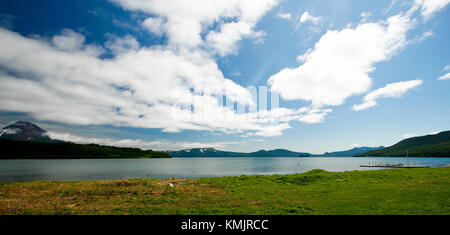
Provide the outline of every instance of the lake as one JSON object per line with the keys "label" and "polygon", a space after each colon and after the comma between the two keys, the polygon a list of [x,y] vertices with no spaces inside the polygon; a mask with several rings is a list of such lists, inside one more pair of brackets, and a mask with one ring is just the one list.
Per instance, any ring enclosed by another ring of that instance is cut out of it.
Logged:
{"label": "lake", "polygon": [[[82,181],[105,180],[140,178],[188,178],[253,175],[288,174],[300,173],[315,169],[321,169],[333,172],[359,170],[374,170],[378,168],[361,168],[360,165],[373,162],[406,163],[406,158],[389,158],[383,157],[371,158],[337,157],[333,158],[327,157],[309,157],[307,158],[182,158],[160,159],[93,159],[71,160],[0,160],[0,182],[9,182],[43,180]],[[410,164],[437,166],[450,164],[450,158],[409,158]]]}

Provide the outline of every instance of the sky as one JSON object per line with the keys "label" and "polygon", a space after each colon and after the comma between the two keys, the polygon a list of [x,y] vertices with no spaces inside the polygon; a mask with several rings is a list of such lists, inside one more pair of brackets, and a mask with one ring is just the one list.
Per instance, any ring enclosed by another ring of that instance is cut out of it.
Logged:
{"label": "sky", "polygon": [[19,120],[30,121],[46,129],[52,138],[81,143],[94,143],[159,150],[175,150],[191,148],[210,147],[222,150],[247,152],[282,148],[300,152],[321,153],[363,146],[390,146],[405,138],[450,130],[450,6],[450,0],[308,0],[303,1],[289,0],[54,0],[41,1],[26,0],[0,0],[0,125],[4,126]]}

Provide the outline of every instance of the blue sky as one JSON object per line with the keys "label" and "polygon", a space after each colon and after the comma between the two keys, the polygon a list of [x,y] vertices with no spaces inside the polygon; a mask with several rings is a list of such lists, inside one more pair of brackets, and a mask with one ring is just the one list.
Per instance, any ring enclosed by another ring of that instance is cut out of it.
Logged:
{"label": "blue sky", "polygon": [[[347,149],[357,146],[389,146],[406,137],[449,130],[450,84],[450,13],[449,0],[374,1],[348,0],[324,1],[265,0],[223,1],[130,0],[46,1],[0,1],[0,125],[19,120],[31,120],[49,130],[51,137],[82,143],[86,142],[157,149],[179,149],[197,147],[213,147],[224,150],[249,152],[261,149],[283,148],[314,153]],[[258,103],[248,86],[267,88],[269,94],[280,94],[279,107],[271,107],[266,111]],[[244,113],[234,112],[238,107],[226,108],[215,102],[223,97],[246,107]]]}

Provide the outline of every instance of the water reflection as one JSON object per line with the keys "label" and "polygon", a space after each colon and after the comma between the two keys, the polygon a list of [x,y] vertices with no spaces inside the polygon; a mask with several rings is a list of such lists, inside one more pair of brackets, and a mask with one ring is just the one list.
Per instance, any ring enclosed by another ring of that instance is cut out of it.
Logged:
{"label": "water reflection", "polygon": [[[394,162],[405,163],[406,159],[402,158],[365,158],[342,157],[338,158],[184,158],[162,159],[95,159],[73,160],[0,160],[0,181],[4,182],[11,181],[54,180],[75,181],[114,179],[143,178],[193,178],[215,176],[225,176],[281,174],[291,174],[305,172],[314,169],[321,169],[329,171],[374,170],[373,168],[362,168],[358,166],[372,162]],[[450,158],[415,158],[411,160],[421,165],[436,166],[450,164]]]}

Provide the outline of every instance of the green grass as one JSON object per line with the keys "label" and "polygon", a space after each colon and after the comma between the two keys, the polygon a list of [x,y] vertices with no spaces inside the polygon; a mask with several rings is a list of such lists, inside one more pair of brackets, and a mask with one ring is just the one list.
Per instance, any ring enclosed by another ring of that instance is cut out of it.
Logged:
{"label": "green grass", "polygon": [[[290,175],[226,177],[182,180],[178,179],[159,180],[149,179],[87,182],[51,182],[5,183],[0,184],[0,214],[165,214],[200,215],[219,214],[223,215],[252,214],[262,215],[269,214],[281,214],[285,215],[296,214],[378,214],[450,214],[450,168],[430,168],[426,169],[402,169],[371,171],[360,171],[333,173],[320,170],[316,170],[302,174]],[[167,183],[174,183],[174,188],[169,187]]]}

